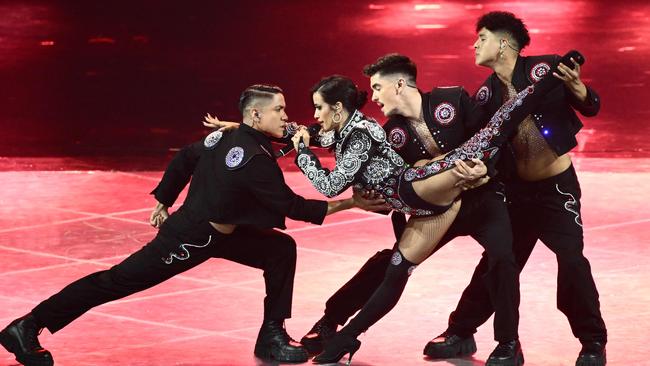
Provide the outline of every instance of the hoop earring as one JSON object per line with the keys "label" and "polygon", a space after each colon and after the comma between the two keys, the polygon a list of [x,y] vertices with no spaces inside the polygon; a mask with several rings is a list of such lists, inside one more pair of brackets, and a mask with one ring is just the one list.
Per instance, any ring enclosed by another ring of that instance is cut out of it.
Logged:
{"label": "hoop earring", "polygon": [[340,112],[336,112],[332,117],[332,121],[337,124],[339,124],[341,122],[342,116]]}

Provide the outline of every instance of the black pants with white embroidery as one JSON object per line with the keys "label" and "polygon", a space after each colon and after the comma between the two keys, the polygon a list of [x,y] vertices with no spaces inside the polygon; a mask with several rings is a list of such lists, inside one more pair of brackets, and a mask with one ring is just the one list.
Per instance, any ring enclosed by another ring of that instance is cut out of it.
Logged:
{"label": "black pants with white embroidery", "polygon": [[[540,240],[555,253],[558,265],[557,292],[557,308],[567,316],[574,336],[584,342],[598,341],[607,342],[607,331],[600,312],[599,295],[594,282],[589,262],[583,254],[583,230],[580,209],[581,190],[574,168],[571,167],[558,175],[541,181],[531,182],[517,181],[507,185],[507,194],[513,233],[513,250],[520,269],[524,267],[537,241]],[[457,308],[450,316],[450,323],[448,331],[454,334],[471,334],[476,332],[476,328],[488,320],[493,311],[489,293],[482,279],[487,267],[487,261],[484,257],[476,268],[470,283],[463,293]]]}
{"label": "black pants with white embroidery", "polygon": [[266,288],[266,296],[264,300],[264,319],[282,320],[290,317],[296,260],[296,243],[290,236],[275,230],[264,230],[248,227],[239,227],[230,235],[220,234],[206,221],[194,221],[189,214],[181,212],[172,214],[152,241],[110,269],[93,273],[70,284],[48,299],[36,306],[32,311],[38,322],[52,333],[61,329],[93,307],[122,298],[154,286],[202,263],[211,258],[221,258],[263,270]]}

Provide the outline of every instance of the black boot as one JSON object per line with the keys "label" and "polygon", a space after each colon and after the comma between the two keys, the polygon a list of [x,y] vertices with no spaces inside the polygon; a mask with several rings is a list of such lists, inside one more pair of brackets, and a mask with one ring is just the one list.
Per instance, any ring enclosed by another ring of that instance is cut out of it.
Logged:
{"label": "black boot", "polygon": [[517,340],[513,340],[506,342],[500,342],[488,358],[486,362],[486,366],[520,366],[524,364],[524,358],[520,342]]}
{"label": "black boot", "polygon": [[13,321],[4,329],[0,333],[0,343],[3,347],[16,356],[15,360],[26,366],[53,366],[53,358],[50,352],[44,349],[40,344],[38,340],[38,335],[42,329],[38,326],[34,317],[31,313]]}
{"label": "black boot", "polygon": [[268,360],[274,360],[280,362],[306,362],[309,357],[306,349],[301,345],[293,340],[287,333],[282,320],[265,320],[262,325],[256,343],[254,353],[257,357]]}
{"label": "black boot", "polygon": [[320,354],[323,350],[323,342],[333,336],[336,332],[338,325],[327,317],[325,314],[322,318],[317,321],[309,332],[302,338],[300,342],[307,350],[311,354]]}
{"label": "black boot", "polygon": [[440,359],[462,357],[468,356],[473,354],[477,351],[477,347],[473,335],[465,338],[445,332],[428,342],[423,350],[423,354],[431,358]]}
{"label": "black boot", "polygon": [[361,342],[352,335],[345,333],[339,332],[325,342],[323,352],[313,358],[313,363],[318,364],[325,364],[336,363],[345,355],[349,353],[350,355],[347,364],[349,366],[354,353],[360,348]]}
{"label": "black boot", "polygon": [[578,357],[576,361],[576,366],[602,366],[606,365],[606,354],[605,343],[601,342],[584,342]]}

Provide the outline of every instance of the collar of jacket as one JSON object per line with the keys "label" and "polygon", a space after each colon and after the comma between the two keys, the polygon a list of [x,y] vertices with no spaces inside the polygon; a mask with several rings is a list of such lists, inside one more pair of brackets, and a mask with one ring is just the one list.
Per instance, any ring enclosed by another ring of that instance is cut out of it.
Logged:
{"label": "collar of jacket", "polygon": [[270,156],[274,157],[273,153],[272,155],[273,148],[269,137],[263,133],[249,126],[244,123],[241,123],[237,131],[242,134],[251,136],[257,142],[268,152]]}
{"label": "collar of jacket", "polygon": [[349,133],[353,130],[357,122],[365,119],[364,115],[360,111],[355,109],[355,110],[348,118],[344,123],[343,128],[339,131],[335,131],[335,138],[337,142],[342,141],[345,137]]}
{"label": "collar of jacket", "polygon": [[527,77],[527,73],[525,69],[525,57],[519,56],[518,55],[513,72],[512,79],[512,83],[516,90],[520,91],[531,84]]}

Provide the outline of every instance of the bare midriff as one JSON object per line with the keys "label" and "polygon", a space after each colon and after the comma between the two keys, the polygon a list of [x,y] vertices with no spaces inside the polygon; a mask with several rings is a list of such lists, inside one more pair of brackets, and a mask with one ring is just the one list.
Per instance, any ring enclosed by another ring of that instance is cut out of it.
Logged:
{"label": "bare midriff", "polygon": [[238,225],[232,224],[222,224],[218,223],[210,222],[210,224],[214,229],[223,234],[230,234],[234,231],[237,226]]}

